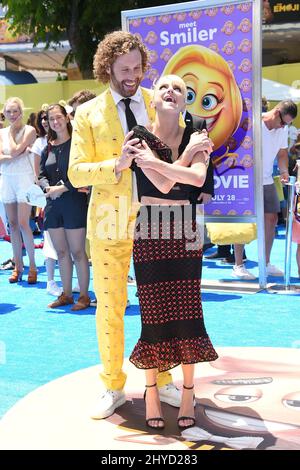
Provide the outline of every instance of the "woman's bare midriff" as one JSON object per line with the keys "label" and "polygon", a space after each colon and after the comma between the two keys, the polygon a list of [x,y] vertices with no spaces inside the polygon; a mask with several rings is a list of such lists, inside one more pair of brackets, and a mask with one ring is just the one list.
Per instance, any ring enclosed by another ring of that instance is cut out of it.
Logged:
{"label": "woman's bare midriff", "polygon": [[189,200],[175,200],[163,199],[154,197],[142,196],[141,200],[141,204],[146,205],[188,205],[190,204]]}

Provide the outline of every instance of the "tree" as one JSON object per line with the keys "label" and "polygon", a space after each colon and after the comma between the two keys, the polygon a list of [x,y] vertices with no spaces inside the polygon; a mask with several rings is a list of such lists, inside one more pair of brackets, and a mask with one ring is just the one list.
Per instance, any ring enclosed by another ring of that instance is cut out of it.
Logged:
{"label": "tree", "polygon": [[[71,49],[66,58],[65,65],[75,59],[83,78],[91,78],[93,57],[98,43],[106,33],[121,27],[121,11],[124,10],[170,4],[170,0],[5,0],[1,2],[3,6],[7,6],[6,18],[10,21],[13,31],[17,34],[29,34],[33,36],[34,43],[45,42],[47,47],[52,43],[59,43],[65,36],[69,41]],[[180,3],[180,1],[173,1],[173,3]]]}

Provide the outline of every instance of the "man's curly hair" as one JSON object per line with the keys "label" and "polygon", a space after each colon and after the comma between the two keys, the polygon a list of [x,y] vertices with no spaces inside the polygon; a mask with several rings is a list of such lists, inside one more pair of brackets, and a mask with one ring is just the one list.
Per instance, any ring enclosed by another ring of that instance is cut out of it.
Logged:
{"label": "man's curly hair", "polygon": [[128,32],[122,31],[116,31],[106,35],[103,40],[99,44],[94,57],[93,68],[95,78],[104,83],[110,82],[110,76],[107,71],[113,64],[118,57],[131,51],[137,48],[140,52],[142,57],[142,69],[143,73],[148,69],[149,52],[142,42],[138,35],[134,35]]}

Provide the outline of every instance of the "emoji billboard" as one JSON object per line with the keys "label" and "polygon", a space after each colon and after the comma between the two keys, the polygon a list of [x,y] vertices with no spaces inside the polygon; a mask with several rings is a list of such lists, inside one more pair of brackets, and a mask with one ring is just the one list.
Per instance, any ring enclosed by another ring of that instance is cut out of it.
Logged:
{"label": "emoji billboard", "polygon": [[173,74],[179,75],[185,82],[188,90],[186,110],[192,115],[205,119],[208,132],[214,143],[214,151],[211,157],[213,161],[215,196],[210,204],[205,205],[205,215],[235,219],[255,220],[255,187],[253,143],[253,49],[253,2],[226,1],[216,0],[212,2],[198,1],[122,12],[122,24],[124,29],[140,36],[150,52],[150,66],[145,75],[144,87],[151,88],[160,75]]}

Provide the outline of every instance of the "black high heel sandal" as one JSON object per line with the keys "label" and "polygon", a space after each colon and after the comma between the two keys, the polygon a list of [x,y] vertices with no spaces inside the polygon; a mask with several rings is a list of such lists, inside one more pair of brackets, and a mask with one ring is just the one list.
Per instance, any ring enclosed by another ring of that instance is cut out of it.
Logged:
{"label": "black high heel sandal", "polygon": [[[184,430],[192,427],[195,426],[195,421],[196,423],[195,417],[189,416],[181,416],[177,418],[177,424],[179,428],[179,429]],[[179,424],[181,423],[179,422],[184,420],[188,420],[192,421],[192,424],[186,425]],[[183,388],[187,390],[192,390],[194,387],[194,385],[190,387],[183,385]],[[195,399],[195,396],[193,393],[193,403]]]}
{"label": "black high heel sandal", "polygon": [[[160,416],[159,417],[155,417],[146,419],[146,425],[151,428],[156,430],[160,430],[164,429],[165,425],[165,423],[164,419]],[[146,400],[146,396],[147,388],[155,387],[157,386],[156,382],[155,384],[149,385],[145,385],[146,389],[144,393],[144,401]],[[159,423],[163,423],[163,425],[161,426],[157,426],[149,424],[151,423],[149,422],[154,421],[158,424]]]}

